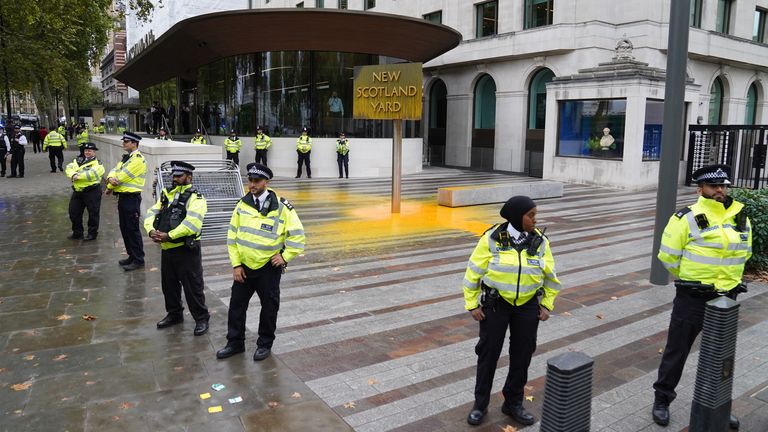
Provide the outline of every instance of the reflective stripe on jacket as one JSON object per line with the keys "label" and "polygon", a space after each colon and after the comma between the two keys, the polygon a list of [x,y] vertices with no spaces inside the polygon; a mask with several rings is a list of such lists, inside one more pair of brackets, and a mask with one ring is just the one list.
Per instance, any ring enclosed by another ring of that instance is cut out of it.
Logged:
{"label": "reflective stripe on jacket", "polygon": [[118,185],[114,186],[108,183],[107,188],[117,193],[130,193],[141,192],[144,186],[147,169],[146,161],[141,153],[138,150],[131,154],[125,162],[121,160],[114,169],[109,172],[106,178],[116,178],[118,181]]}
{"label": "reflective stripe on jacket", "polygon": [[[747,218],[745,231],[741,232],[737,230],[735,217],[743,210],[743,204],[734,200],[727,209],[723,204],[713,199],[708,199],[700,196],[698,200],[687,213],[681,211],[670,217],[662,236],[658,258],[667,269],[678,279],[712,285],[719,291],[728,291],[740,284],[746,261],[752,256],[752,238],[751,223]],[[701,229],[696,220],[697,215],[704,215],[709,226]]]}
{"label": "reflective stripe on jacket", "polygon": [[348,154],[349,152],[349,141],[345,139],[346,140],[337,140],[336,148],[336,152],[339,154],[343,156]]}
{"label": "reflective stripe on jacket", "polygon": [[258,211],[252,194],[248,194],[239,201],[231,217],[227,238],[227,243],[230,260],[233,267],[244,265],[252,269],[257,269],[269,263],[271,257],[282,252],[282,256],[287,263],[304,250],[305,242],[305,236],[303,226],[296,212],[288,201],[278,196],[273,190],[269,189],[269,206],[265,203],[266,210]]}
{"label": "reflective stripe on jacket", "polygon": [[[174,242],[171,240],[192,236],[199,240],[201,235],[204,219],[207,212],[207,202],[201,194],[197,193],[192,193],[186,204],[186,215],[182,222],[168,233],[171,241],[160,242],[161,249],[165,250],[175,248],[184,245],[184,242]],[[144,221],[144,228],[148,235],[154,228],[154,223],[155,219],[160,213],[162,205],[160,198],[152,207],[148,209]],[[184,185],[170,189],[172,190],[164,189],[163,192],[169,203],[173,203],[177,194],[181,194],[193,185]]]}
{"label": "reflective stripe on jacket", "polygon": [[44,140],[43,145],[43,152],[49,147],[62,147],[67,150],[67,142],[65,138],[59,133],[55,129],[47,134]]}
{"label": "reflective stripe on jacket", "polygon": [[241,145],[241,141],[238,137],[236,140],[231,140],[230,138],[226,138],[228,139],[225,139],[225,148],[227,152],[234,153],[240,151]]}
{"label": "reflective stripe on jacket", "polygon": [[255,144],[254,148],[257,150],[267,150],[272,144],[271,138],[265,134],[259,134],[261,135],[257,135],[254,139]]}
{"label": "reflective stripe on jacket", "polygon": [[196,137],[193,136],[190,142],[190,143],[195,144],[207,144],[207,141],[204,136]]}
{"label": "reflective stripe on jacket", "polygon": [[87,141],[88,143],[89,135],[87,130],[84,130],[79,134],[76,136],[78,147],[79,147],[83,146]]}
{"label": "reflective stripe on jacket", "polygon": [[[497,289],[502,297],[509,303],[518,306],[526,303],[535,297],[539,289],[543,289],[541,305],[551,311],[554,307],[554,300],[561,288],[561,284],[556,275],[554,261],[550,248],[549,239],[545,237],[534,255],[529,255],[525,249],[519,251],[513,246],[504,246],[491,236],[498,230],[506,230],[508,223],[503,223],[488,230],[480,239],[469,260],[463,282],[465,309],[470,310],[477,308],[482,285]],[[536,230],[539,235],[542,233]]]}
{"label": "reflective stripe on jacket", "polygon": [[311,151],[312,145],[312,141],[310,137],[309,136],[303,137],[300,136],[297,141],[297,150],[302,153],[307,153]]}
{"label": "reflective stripe on jacket", "polygon": [[84,162],[82,165],[77,160],[81,158],[77,158],[66,166],[65,173],[70,180],[75,174],[79,174],[76,180],[72,181],[74,190],[78,192],[81,191],[85,188],[100,183],[105,172],[104,166],[95,158],[89,161]]}

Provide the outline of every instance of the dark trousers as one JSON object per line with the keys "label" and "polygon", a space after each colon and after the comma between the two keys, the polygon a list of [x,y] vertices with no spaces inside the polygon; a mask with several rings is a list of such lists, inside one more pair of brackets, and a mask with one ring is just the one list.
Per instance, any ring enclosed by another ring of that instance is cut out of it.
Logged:
{"label": "dark trousers", "polygon": [[133,194],[119,194],[118,199],[118,206],[119,224],[121,232],[127,252],[132,261],[138,264],[144,264],[143,238],[140,231],[141,211],[141,197],[138,192]]}
{"label": "dark trousers", "polygon": [[59,170],[63,172],[63,149],[62,145],[57,147],[48,147],[49,155],[49,159],[52,172],[55,172],[58,165]]}
{"label": "dark trousers", "polygon": [[306,153],[303,153],[297,150],[298,158],[297,164],[298,164],[297,174],[297,178],[301,176],[302,172],[302,162],[306,167],[308,177],[311,178],[311,168],[310,155],[311,151]]}
{"label": "dark trousers", "polygon": [[239,151],[237,152],[231,152],[227,151],[226,154],[226,159],[229,160],[233,160],[235,164],[239,166]]}
{"label": "dark trousers", "polygon": [[346,176],[348,179],[349,175],[349,155],[347,154],[345,155],[337,154],[337,162],[339,170],[339,178],[345,177],[344,176],[343,171],[347,172],[346,173]]}
{"label": "dark trousers", "polygon": [[88,234],[95,237],[98,233],[101,198],[101,188],[98,186],[89,190],[80,192],[73,192],[69,204],[69,215],[72,225],[72,232],[74,236],[78,237],[82,236],[84,232],[83,221],[83,214],[86,208],[88,212]]}
{"label": "dark trousers", "polygon": [[5,176],[6,174],[6,169],[7,165],[6,160],[6,155],[9,154],[1,140],[0,145],[2,145],[2,149],[0,149],[0,176]]}
{"label": "dark trousers", "polygon": [[268,165],[267,162],[267,154],[268,150],[266,149],[256,149],[255,154],[255,161],[256,163],[260,163],[264,165]]}
{"label": "dark trousers", "polygon": [[183,246],[161,251],[161,276],[162,290],[165,300],[165,307],[168,314],[181,317],[183,312],[183,308],[181,296],[182,288],[191,314],[196,322],[209,320],[209,313],[205,303],[203,272],[201,254],[201,249],[199,245],[193,249]]}
{"label": "dark trousers", "polygon": [[528,378],[528,369],[533,354],[536,348],[536,340],[539,321],[538,316],[538,303],[535,298],[521,306],[514,306],[501,298],[496,301],[495,310],[484,308],[486,319],[480,322],[480,338],[475,350],[478,358],[474,408],[484,410],[489,406],[492,386],[498,359],[502,350],[507,328],[510,332],[509,363],[509,371],[502,391],[506,405],[513,406],[522,404],[524,393],[524,387]]}
{"label": "dark trousers", "polygon": [[25,150],[24,146],[18,145],[12,145],[11,150],[11,155],[12,153],[10,172],[11,170],[11,176],[16,176],[18,171],[18,176],[23,177],[24,175],[25,167],[24,162]]}
{"label": "dark trousers", "polygon": [[41,141],[33,141],[32,144],[34,153],[42,152],[42,145]]}
{"label": "dark trousers", "polygon": [[[715,294],[703,295],[692,293],[686,289],[677,287],[669,328],[667,341],[659,368],[657,381],[653,385],[655,392],[655,400],[669,404],[676,398],[675,389],[681,378],[685,364],[691,348],[696,338],[702,330],[706,303],[718,296]],[[728,296],[735,300],[736,292]]]}
{"label": "dark trousers", "polygon": [[258,296],[261,304],[261,308],[259,321],[257,347],[271,349],[274,340],[280,300],[279,284],[283,270],[278,267],[273,267],[269,261],[263,266],[255,271],[244,266],[246,276],[245,283],[233,282],[228,317],[228,331],[227,335],[228,345],[235,346],[244,346],[246,313],[250,299],[255,292]]}

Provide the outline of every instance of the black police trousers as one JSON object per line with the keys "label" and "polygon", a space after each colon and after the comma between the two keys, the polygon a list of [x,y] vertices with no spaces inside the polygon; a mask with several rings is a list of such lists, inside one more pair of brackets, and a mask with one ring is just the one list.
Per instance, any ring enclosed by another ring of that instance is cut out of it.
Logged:
{"label": "black police trousers", "polygon": [[511,406],[522,405],[524,393],[524,387],[528,379],[528,369],[532,356],[536,349],[537,333],[539,322],[538,315],[539,309],[538,302],[535,298],[520,306],[514,306],[502,298],[498,298],[494,309],[484,307],[483,311],[486,318],[480,322],[479,341],[474,349],[478,357],[474,409],[484,410],[488,407],[497,364],[503,345],[507,330],[510,330],[509,363],[509,368],[506,380],[502,391],[506,405]]}
{"label": "black police trousers", "polygon": [[80,237],[84,234],[83,219],[84,212],[87,208],[88,214],[88,235],[95,236],[98,234],[98,230],[100,217],[101,193],[101,189],[99,185],[80,192],[74,191],[69,202],[69,216],[71,221],[73,236]]}
{"label": "black police trousers", "polygon": [[6,160],[6,156],[8,153],[7,149],[6,149],[4,144],[1,140],[0,142],[0,146],[2,146],[2,148],[0,148],[0,176],[4,177],[6,174],[6,169],[7,165]]}
{"label": "black police trousers", "polygon": [[235,164],[239,166],[239,151],[237,152],[231,152],[227,151],[226,154],[226,159],[229,160],[233,160]]}
{"label": "black police trousers", "polygon": [[25,167],[24,159],[25,155],[25,146],[12,144],[11,149],[11,155],[12,153],[10,172],[11,170],[11,176],[17,176],[17,171],[19,177],[24,177]]}
{"label": "black police trousers", "polygon": [[118,196],[118,208],[119,224],[123,240],[125,244],[126,250],[132,262],[139,264],[144,264],[143,237],[140,230],[141,212],[141,197],[140,193],[120,193]]}
{"label": "black police trousers", "polygon": [[63,171],[63,146],[52,146],[48,147],[51,172],[55,172],[57,167],[61,171]]}
{"label": "black police trousers", "polygon": [[[691,348],[696,338],[702,330],[706,303],[717,297],[717,293],[703,294],[693,293],[684,288],[677,287],[670,322],[667,341],[659,368],[657,381],[653,384],[655,400],[669,404],[676,398],[675,389],[681,379],[684,367]],[[737,292],[728,296],[735,300]]]}
{"label": "black police trousers", "polygon": [[228,317],[228,329],[227,338],[229,346],[244,346],[246,325],[246,313],[249,302],[254,293],[258,295],[261,305],[258,332],[257,347],[271,349],[274,341],[280,300],[280,294],[279,285],[282,273],[282,268],[272,266],[268,261],[264,266],[255,270],[243,266],[246,276],[245,283],[233,282]]}
{"label": "black police trousers", "polygon": [[298,158],[297,164],[298,164],[297,174],[297,178],[301,177],[302,171],[302,162],[306,167],[308,177],[311,178],[311,166],[310,155],[311,151],[307,152],[308,153],[303,153],[297,150]]}
{"label": "black police trousers", "polygon": [[266,166],[267,165],[267,156],[268,150],[266,149],[256,149],[255,154],[255,161],[256,163],[260,163]]}
{"label": "black police trousers", "polygon": [[346,177],[349,178],[349,154],[343,155],[337,153],[337,162],[339,170],[339,178],[342,178],[344,176],[343,171],[346,172]]}
{"label": "black police trousers", "polygon": [[200,246],[191,249],[186,246],[181,246],[161,251],[161,277],[162,291],[164,295],[166,312],[170,315],[182,318],[183,308],[181,294],[183,290],[190,313],[196,322],[209,320],[209,313],[205,303],[203,272]]}

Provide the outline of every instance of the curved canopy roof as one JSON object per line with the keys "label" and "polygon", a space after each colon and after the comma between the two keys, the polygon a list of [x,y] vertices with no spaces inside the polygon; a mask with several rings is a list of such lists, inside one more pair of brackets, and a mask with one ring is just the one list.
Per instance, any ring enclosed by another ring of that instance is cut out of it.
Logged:
{"label": "curved canopy roof", "polygon": [[115,73],[114,78],[136,89],[142,89],[177,76],[186,76],[198,67],[228,56],[270,51],[323,51],[361,53],[387,56],[414,62],[426,62],[457,46],[461,40],[461,34],[449,27],[420,19],[381,13],[315,8],[250,9],[215,13],[197,16],[179,22]]}

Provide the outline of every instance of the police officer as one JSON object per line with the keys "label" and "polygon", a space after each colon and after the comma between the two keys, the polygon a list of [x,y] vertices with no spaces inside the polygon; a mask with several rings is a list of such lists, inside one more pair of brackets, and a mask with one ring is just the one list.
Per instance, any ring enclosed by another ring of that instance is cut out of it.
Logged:
{"label": "police officer", "polygon": [[63,150],[67,148],[67,142],[64,136],[59,133],[57,129],[52,129],[46,136],[43,143],[43,152],[48,148],[51,173],[55,173],[58,165],[59,170],[63,172]]}
{"label": "police officer", "polygon": [[89,139],[88,128],[83,125],[78,125],[76,132],[76,138],[78,146],[80,153],[80,157],[83,157],[84,153],[84,145]]}
{"label": "police officer", "polygon": [[231,130],[229,137],[225,139],[225,146],[226,156],[227,160],[233,160],[235,164],[239,165],[239,154],[242,144],[240,139],[234,130]]}
{"label": "police officer", "polygon": [[122,137],[123,148],[126,153],[116,167],[107,174],[107,194],[112,193],[118,196],[118,211],[120,229],[129,257],[118,261],[125,271],[132,271],[144,266],[143,237],[140,230],[141,192],[144,186],[147,169],[146,161],[138,149],[141,137],[134,133],[126,131]]}
{"label": "police officer", "polygon": [[10,154],[11,149],[10,140],[6,134],[4,125],[0,124],[0,177],[5,177],[6,173],[6,163],[7,155]]}
{"label": "police officer", "polygon": [[156,203],[148,211],[143,226],[153,241],[161,245],[161,281],[167,315],[157,323],[157,328],[161,329],[183,322],[182,287],[191,314],[195,321],[194,336],[204,335],[208,330],[209,313],[205,303],[202,261],[199,241],[207,208],[206,200],[192,185],[194,166],[182,161],[172,161],[172,185],[166,188]]}
{"label": "police officer", "polygon": [[22,133],[19,125],[15,125],[13,135],[10,140],[11,148],[11,155],[12,155],[10,167],[11,173],[9,178],[16,178],[14,177],[22,178],[24,177],[25,167],[24,159],[26,150],[27,140],[26,136]]}
{"label": "police officer", "polygon": [[339,178],[343,178],[343,170],[346,174],[346,178],[349,178],[349,141],[347,140],[344,132],[341,132],[337,141],[336,148],[337,158],[337,162],[339,170]]}
{"label": "police officer", "polygon": [[307,173],[307,177],[311,179],[311,165],[310,156],[312,145],[312,139],[308,135],[308,129],[303,126],[300,137],[297,140],[298,167],[296,178],[300,178],[302,173],[302,162],[306,167]]}
{"label": "police officer", "polygon": [[304,250],[305,237],[302,224],[292,205],[285,199],[278,196],[268,185],[273,173],[267,166],[256,163],[251,163],[247,166],[249,193],[238,202],[230,221],[227,243],[234,279],[229,307],[227,345],[217,352],[217,358],[222,359],[244,351],[246,313],[249,302],[254,293],[258,295],[261,305],[258,333],[257,348],[252,359],[259,361],[269,356],[274,341],[279,303],[279,283],[286,264]]}
{"label": "police officer", "polygon": [[[69,205],[69,215],[72,225],[72,234],[67,238],[88,241],[95,240],[98,234],[100,207],[101,201],[101,181],[106,169],[96,157],[97,145],[87,141],[83,146],[84,156],[78,157],[67,165],[65,173],[72,182],[73,193]],[[85,208],[88,212],[88,233],[84,238],[83,217]]]}
{"label": "police officer", "polygon": [[170,140],[170,138],[168,137],[166,129],[164,127],[160,127],[159,130],[158,135],[156,138],[156,139],[161,140]]}
{"label": "police officer", "polygon": [[[659,368],[657,381],[653,385],[655,393],[652,415],[654,422],[665,427],[670,422],[669,405],[676,397],[675,387],[679,383],[688,354],[695,339],[702,329],[706,302],[722,295],[735,299],[738,293],[745,289],[742,279],[745,263],[752,255],[752,240],[751,223],[743,212],[744,205],[727,196],[727,189],[730,182],[730,166],[717,164],[703,167],[693,173],[692,178],[698,185],[697,190],[699,197],[696,203],[680,210],[670,217],[662,236],[658,258],[675,278],[676,294],[673,305],[667,341]],[[731,415],[730,427],[738,430],[738,419]]]}
{"label": "police officer", "polygon": [[194,135],[191,139],[190,143],[195,144],[207,144],[207,140],[206,139],[202,134],[201,130],[197,129]]}
{"label": "police officer", "polygon": [[486,231],[480,239],[469,260],[463,283],[465,307],[479,324],[479,340],[475,350],[478,356],[474,405],[466,420],[471,425],[479,425],[487,412],[496,367],[504,342],[508,327],[510,331],[509,370],[503,389],[504,402],[500,410],[522,425],[533,425],[534,417],[523,408],[524,387],[528,377],[527,371],[536,345],[536,337],[539,321],[546,321],[554,306],[554,300],[560,289],[548,238],[535,227],[537,211],[535,202],[526,196],[516,196],[509,199],[499,213],[507,222],[495,225]]}
{"label": "police officer", "polygon": [[255,162],[267,165],[267,157],[268,149],[271,147],[272,143],[271,139],[268,135],[264,133],[261,126],[258,126],[256,132],[256,137],[254,138],[255,144]]}

